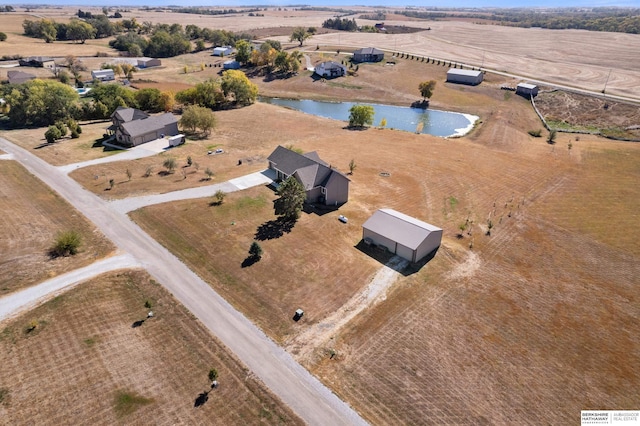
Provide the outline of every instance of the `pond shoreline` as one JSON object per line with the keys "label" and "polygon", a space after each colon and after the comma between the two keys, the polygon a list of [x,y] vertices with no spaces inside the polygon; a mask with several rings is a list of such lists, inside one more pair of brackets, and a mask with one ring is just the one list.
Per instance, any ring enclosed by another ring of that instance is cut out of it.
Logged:
{"label": "pond shoreline", "polygon": [[417,133],[422,133],[445,138],[455,138],[464,136],[473,129],[479,117],[471,114],[422,108],[365,102],[332,101],[309,99],[302,99],[279,97],[270,97],[262,96],[257,99],[261,102],[296,110],[313,115],[340,121],[347,121],[349,116],[348,109],[354,105],[370,105],[375,109],[374,123],[383,119],[387,121],[386,128]]}

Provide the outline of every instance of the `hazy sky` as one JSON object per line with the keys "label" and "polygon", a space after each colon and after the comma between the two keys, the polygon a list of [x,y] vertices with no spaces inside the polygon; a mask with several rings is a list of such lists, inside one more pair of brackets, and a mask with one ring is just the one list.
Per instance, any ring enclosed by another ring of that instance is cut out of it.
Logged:
{"label": "hazy sky", "polygon": [[[327,6],[334,6],[347,7],[346,4],[370,6],[411,6],[459,8],[478,7],[572,7],[580,6],[587,7],[609,6],[640,7],[640,0],[459,0],[455,1],[445,0],[433,0],[412,2],[408,0],[387,0],[383,2],[379,0],[310,0],[297,2],[293,1],[271,0],[222,0],[218,1],[194,0],[154,0],[150,1],[138,0],[93,0],[91,6],[166,6],[170,5],[191,6],[251,6],[255,5],[272,6],[280,6],[284,7],[294,5]],[[71,5],[88,6],[76,0],[63,1],[57,0],[28,0],[19,2],[5,2],[1,4],[11,4],[15,5],[28,4]]]}

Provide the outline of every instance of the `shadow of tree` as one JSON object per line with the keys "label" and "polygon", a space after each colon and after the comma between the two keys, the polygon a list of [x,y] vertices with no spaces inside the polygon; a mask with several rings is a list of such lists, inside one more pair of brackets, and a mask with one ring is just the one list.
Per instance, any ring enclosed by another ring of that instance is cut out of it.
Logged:
{"label": "shadow of tree", "polygon": [[205,404],[208,400],[208,392],[206,391],[201,393],[200,393],[197,397],[194,402],[194,408],[197,408]]}
{"label": "shadow of tree", "polygon": [[135,321],[132,325],[132,328],[136,328],[142,326],[142,325],[145,321],[144,319],[142,320]]}
{"label": "shadow of tree", "polygon": [[260,258],[251,255],[244,259],[241,265],[242,268],[250,267],[251,266],[260,260]]}
{"label": "shadow of tree", "polygon": [[255,235],[255,240],[261,241],[279,238],[286,233],[290,233],[295,224],[295,220],[282,218],[277,219],[266,222],[259,226]]}

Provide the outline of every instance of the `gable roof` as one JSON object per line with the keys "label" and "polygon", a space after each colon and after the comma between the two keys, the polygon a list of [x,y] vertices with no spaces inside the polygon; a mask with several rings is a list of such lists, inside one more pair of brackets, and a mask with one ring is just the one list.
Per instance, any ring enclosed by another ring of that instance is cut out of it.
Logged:
{"label": "gable roof", "polygon": [[111,118],[113,119],[114,115],[118,120],[118,121],[127,122],[135,120],[140,120],[148,118],[150,116],[145,112],[134,108],[130,108],[118,106],[114,112],[112,113]]}
{"label": "gable roof", "polygon": [[150,116],[143,119],[133,120],[122,124],[122,130],[132,138],[165,128],[166,126],[177,122],[176,117],[171,113],[166,113],[156,116]]}
{"label": "gable roof", "polygon": [[325,70],[336,69],[345,69],[347,68],[343,65],[334,61],[326,61],[326,62],[319,63],[317,67],[321,67],[325,69]]}
{"label": "gable roof", "polygon": [[362,48],[353,52],[354,55],[358,54],[367,55],[379,55],[384,53],[383,51],[376,48],[370,47],[366,47],[368,48]]}
{"label": "gable roof", "polygon": [[32,74],[20,71],[19,71],[12,70],[7,72],[7,77],[9,81],[9,83],[14,84],[20,84],[25,82],[36,78],[36,76]]}
{"label": "gable roof", "polygon": [[411,249],[414,250],[420,245],[431,232],[442,231],[442,229],[392,209],[385,208],[377,210],[362,226],[363,227]]}
{"label": "gable roof", "polygon": [[288,175],[295,175],[307,191],[318,186],[325,186],[334,175],[339,175],[345,179],[349,180],[346,176],[334,169],[330,168],[328,164],[322,160],[315,151],[304,154],[300,154],[284,147],[278,146],[268,158],[268,161],[274,164],[277,169]]}

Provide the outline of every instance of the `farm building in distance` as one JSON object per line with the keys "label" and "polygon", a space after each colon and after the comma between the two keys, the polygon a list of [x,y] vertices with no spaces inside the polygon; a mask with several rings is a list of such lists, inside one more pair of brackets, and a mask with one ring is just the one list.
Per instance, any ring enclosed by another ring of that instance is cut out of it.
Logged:
{"label": "farm building in distance", "polygon": [[364,48],[357,50],[353,52],[353,58],[352,56],[354,62],[378,62],[384,60],[384,51],[371,47],[367,47],[369,48]]}
{"label": "farm building in distance", "polygon": [[121,145],[130,147],[138,145],[167,136],[174,136],[179,134],[178,127],[178,121],[173,114],[168,113],[152,116],[142,111],[132,108],[118,107],[111,116],[113,124],[107,129],[110,134],[114,134],[117,142]]}
{"label": "farm building in distance", "polygon": [[233,48],[234,47],[226,45],[228,46],[222,46],[214,48],[213,51],[212,56],[219,56],[224,57],[222,56],[227,56],[233,53]]}
{"label": "farm building in distance", "polygon": [[335,206],[342,205],[348,201],[349,187],[350,180],[343,174],[321,160],[316,152],[301,154],[279,145],[268,158],[269,169],[276,171],[276,182],[282,181],[292,176],[301,183],[306,192],[307,202]]}
{"label": "farm building in distance", "polygon": [[115,75],[113,69],[103,69],[99,70],[95,70],[91,71],[91,75],[93,80],[106,81],[110,81],[115,80]]}
{"label": "farm building in distance", "polygon": [[327,61],[319,64],[315,67],[315,73],[322,77],[326,77],[331,78],[344,76],[347,72],[347,67],[339,63],[332,61]]}
{"label": "farm building in distance", "polygon": [[479,70],[471,70],[457,69],[453,68],[448,70],[446,82],[465,84],[474,85],[480,84],[483,80],[483,73]]}
{"label": "farm building in distance", "polygon": [[49,57],[41,56],[35,56],[26,58],[22,59],[19,59],[19,66],[35,67],[46,68],[51,68],[49,69],[55,68],[55,63],[53,59]]}
{"label": "farm building in distance", "polygon": [[161,60],[156,58],[141,58],[137,60],[137,65],[135,65],[139,68],[147,68],[161,66]]}
{"label": "farm building in distance", "polygon": [[223,63],[223,69],[238,69],[240,68],[240,64],[238,61],[232,60],[228,60]]}
{"label": "farm building in distance", "polygon": [[516,88],[516,94],[527,97],[533,97],[537,96],[538,92],[538,88],[536,85],[525,83],[519,83]]}
{"label": "farm building in distance", "polygon": [[363,225],[363,242],[385,247],[390,252],[415,263],[419,261],[436,250],[440,246],[443,233],[442,229],[404,214],[392,209],[378,209]]}

